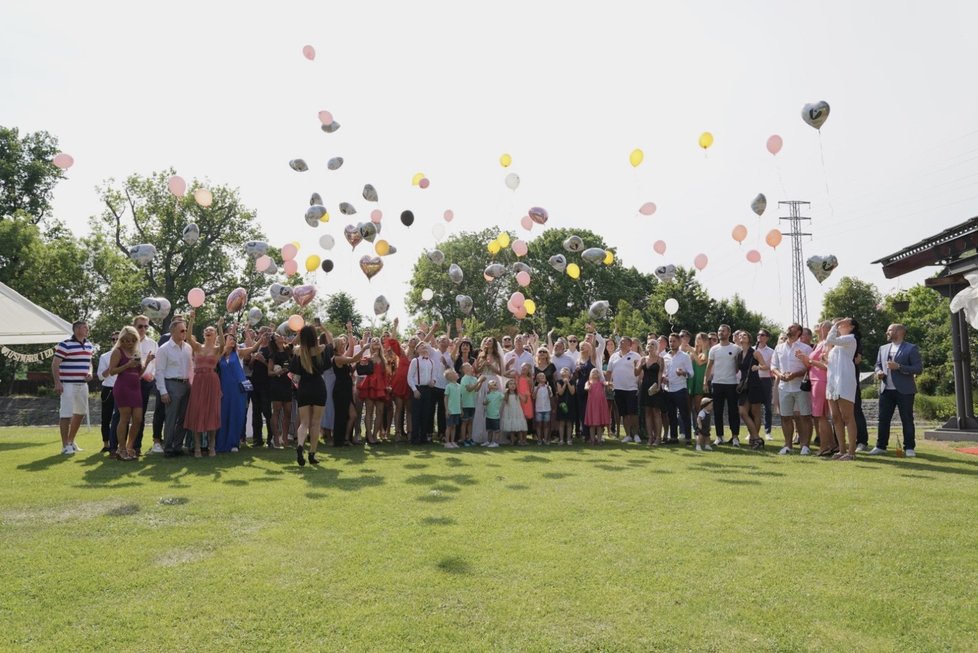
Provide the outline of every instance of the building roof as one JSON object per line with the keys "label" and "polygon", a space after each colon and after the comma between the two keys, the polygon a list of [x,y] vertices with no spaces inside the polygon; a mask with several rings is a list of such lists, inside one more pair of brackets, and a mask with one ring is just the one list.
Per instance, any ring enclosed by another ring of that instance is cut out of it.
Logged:
{"label": "building roof", "polygon": [[872,262],[882,264],[885,277],[889,279],[932,265],[946,265],[957,260],[978,255],[978,216],[949,228],[933,236],[926,238],[895,253]]}

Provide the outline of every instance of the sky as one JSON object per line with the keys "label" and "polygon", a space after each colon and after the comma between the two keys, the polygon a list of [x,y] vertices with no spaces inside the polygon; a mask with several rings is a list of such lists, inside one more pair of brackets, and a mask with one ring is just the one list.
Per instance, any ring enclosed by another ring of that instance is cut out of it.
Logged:
{"label": "sky", "polygon": [[[87,232],[90,217],[102,211],[95,188],[109,179],[173,168],[183,177],[236,187],[275,245],[298,240],[300,263],[311,253],[335,261],[334,272],[309,275],[321,293],[349,291],[368,316],[379,293],[391,300],[391,316],[406,316],[403,300],[412,265],[423,250],[437,247],[436,224],[449,235],[494,226],[533,241],[518,223],[532,205],[548,209],[548,228],[586,228],[601,234],[624,264],[648,272],[668,262],[689,267],[700,252],[710,260],[698,278],[714,297],[742,296],[750,308],[783,325],[791,321],[791,251],[787,237],[775,251],[765,244],[765,234],[779,225],[778,200],[811,201],[804,255],[837,255],[839,266],[822,286],[806,271],[809,316],[817,317],[824,292],[848,274],[873,283],[885,294],[920,283],[933,268],[888,281],[873,261],[978,214],[978,89],[968,68],[978,57],[978,43],[968,31],[978,22],[978,4],[967,2],[614,2],[598,5],[580,2],[293,2],[258,5],[224,2],[54,2],[0,4],[0,125],[52,132],[76,162],[55,190],[54,214],[80,236]],[[356,266],[361,255],[374,254],[366,241],[351,252],[342,235],[344,225],[367,219],[375,207],[384,213],[381,236],[398,250],[370,282]],[[332,219],[313,229],[302,218],[312,192],[321,193]],[[802,106],[824,99],[832,111],[819,132],[801,121]],[[318,111],[329,110],[342,127],[332,135],[320,131]],[[758,192],[767,196],[768,210],[758,218],[749,207]],[[764,148],[770,135],[782,135],[785,147],[774,157]],[[359,193],[366,182],[376,186],[381,201],[368,204]],[[503,184],[509,171],[522,179],[515,193]],[[326,232],[338,242],[328,253],[317,244]],[[706,152],[696,142],[705,130],[716,139]],[[404,208],[417,216],[410,229],[398,222]],[[303,157],[310,171],[298,174],[287,163]],[[730,234],[738,223],[749,230],[741,245]],[[417,171],[431,180],[426,190],[411,185]],[[634,147],[646,154],[639,168],[628,163]],[[341,216],[338,204],[353,203],[358,215]],[[653,217],[637,213],[646,201],[658,205]],[[325,167],[334,155],[346,161],[337,172]],[[301,56],[307,43],[318,51],[314,62]],[[762,253],[759,265],[746,261],[751,248]],[[657,239],[667,243],[664,256],[651,249]],[[498,161],[504,152],[514,160],[507,170]]]}

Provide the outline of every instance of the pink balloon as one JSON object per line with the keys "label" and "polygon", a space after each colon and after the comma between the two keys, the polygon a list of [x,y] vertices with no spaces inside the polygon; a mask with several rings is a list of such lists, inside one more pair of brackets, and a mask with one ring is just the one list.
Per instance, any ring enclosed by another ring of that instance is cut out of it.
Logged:
{"label": "pink balloon", "polygon": [[704,254],[700,253],[694,259],[694,265],[698,270],[702,271],[707,265],[708,261],[708,257]]}
{"label": "pink balloon", "polygon": [[260,272],[263,272],[269,268],[272,263],[272,259],[266,255],[261,255],[255,262],[255,269]]}
{"label": "pink balloon", "polygon": [[445,221],[447,222],[451,222],[454,218],[454,212],[450,209],[445,211],[443,216]]}
{"label": "pink balloon", "polygon": [[759,263],[761,259],[761,254],[756,250],[751,250],[747,251],[746,256],[747,260],[752,263]]}
{"label": "pink balloon", "polygon": [[516,256],[521,257],[526,256],[528,252],[528,246],[526,242],[520,239],[512,241],[511,247],[513,251]]}
{"label": "pink balloon", "polygon": [[769,137],[767,141],[766,146],[767,150],[773,155],[777,155],[783,147],[783,140],[781,136],[775,134]]}
{"label": "pink balloon", "polygon": [[288,328],[294,332],[297,332],[301,330],[305,324],[305,320],[302,316],[297,314],[294,314],[289,317],[287,322]]}
{"label": "pink balloon", "polygon": [[517,319],[522,320],[527,316],[527,312],[525,307],[521,306],[514,311],[514,315]]}
{"label": "pink balloon", "polygon": [[284,262],[284,270],[286,275],[289,276],[296,274],[298,270],[298,263],[293,259],[289,259]]}
{"label": "pink balloon", "polygon": [[323,110],[318,113],[318,117],[323,125],[331,125],[334,121],[333,115],[329,111]]}
{"label": "pink balloon", "polygon": [[657,208],[653,202],[646,202],[640,207],[639,212],[643,215],[650,216],[654,214]]}
{"label": "pink balloon", "polygon": [[653,249],[656,253],[661,255],[665,253],[666,249],[666,243],[662,240],[657,240],[653,245]]}
{"label": "pink balloon", "polygon": [[241,311],[247,302],[248,296],[244,288],[238,287],[230,292],[226,300],[226,308],[228,312],[233,313]]}
{"label": "pink balloon", "polygon": [[195,287],[188,292],[187,299],[190,306],[194,308],[197,308],[203,305],[206,297],[204,292],[200,287]]}
{"label": "pink balloon", "polygon": [[374,209],[371,213],[370,218],[371,216],[371,221],[375,224],[379,224],[381,221],[383,216],[382,211],[378,209]]}
{"label": "pink balloon", "polygon": [[517,291],[512,294],[510,298],[509,303],[516,308],[519,308],[523,306],[525,301],[525,296],[521,292]]}
{"label": "pink balloon", "polygon": [[305,306],[310,303],[316,294],[316,287],[312,285],[302,285],[292,289],[292,299],[300,306]]}
{"label": "pink balloon", "polygon": [[429,187],[430,183],[430,181],[426,178],[422,178],[419,182],[419,184],[418,184],[421,189],[425,189]]}
{"label": "pink balloon", "polygon": [[525,271],[520,271],[516,276],[516,280],[518,284],[522,287],[526,287],[530,284],[531,278],[529,273]]}
{"label": "pink balloon", "polygon": [[310,45],[305,45],[302,49],[302,53],[305,58],[310,61],[314,60],[316,56],[316,52],[314,47]]}
{"label": "pink balloon", "polygon": [[293,244],[289,243],[281,247],[281,253],[283,257],[283,260],[287,262],[293,260],[297,254],[297,248]]}
{"label": "pink balloon", "polygon": [[520,223],[523,228],[527,231],[531,231],[533,224],[532,219],[528,215],[522,217]]}
{"label": "pink balloon", "polygon": [[186,183],[184,179],[177,175],[169,177],[167,184],[169,192],[176,197],[181,198],[186,194]]}
{"label": "pink balloon", "polygon": [[52,163],[60,169],[65,170],[69,168],[73,165],[74,161],[73,157],[63,152],[58,154],[53,158]]}

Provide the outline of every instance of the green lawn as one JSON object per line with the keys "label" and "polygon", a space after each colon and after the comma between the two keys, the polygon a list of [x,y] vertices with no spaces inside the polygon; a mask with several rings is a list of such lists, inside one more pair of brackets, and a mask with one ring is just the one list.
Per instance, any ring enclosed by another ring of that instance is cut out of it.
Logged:
{"label": "green lawn", "polygon": [[98,453],[98,431],[82,429],[80,455],[62,457],[55,428],[0,429],[0,649],[50,651],[690,651],[975,651],[978,626],[978,459],[932,443],[920,444],[917,459],[869,459],[843,463],[739,450],[699,454],[680,448],[650,450],[632,445],[446,450],[439,448],[322,449],[322,467],[299,469],[289,451],[247,451],[206,459],[151,457],[140,463],[111,462]]}

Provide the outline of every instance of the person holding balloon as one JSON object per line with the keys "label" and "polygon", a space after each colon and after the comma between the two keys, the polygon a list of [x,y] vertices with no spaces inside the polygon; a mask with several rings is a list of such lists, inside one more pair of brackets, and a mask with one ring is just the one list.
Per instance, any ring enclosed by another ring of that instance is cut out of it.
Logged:
{"label": "person holding balloon", "polygon": [[223,317],[219,319],[217,325],[206,327],[203,332],[204,342],[198,342],[193,333],[195,310],[191,310],[187,327],[190,345],[193,352],[194,374],[184,420],[184,427],[193,433],[195,457],[201,457],[202,437],[206,435],[210,457],[216,456],[216,443],[215,434],[221,427],[221,405],[222,393],[221,382],[216,370],[222,347],[218,343],[218,333],[223,327]]}

